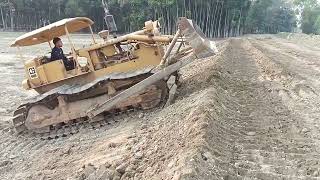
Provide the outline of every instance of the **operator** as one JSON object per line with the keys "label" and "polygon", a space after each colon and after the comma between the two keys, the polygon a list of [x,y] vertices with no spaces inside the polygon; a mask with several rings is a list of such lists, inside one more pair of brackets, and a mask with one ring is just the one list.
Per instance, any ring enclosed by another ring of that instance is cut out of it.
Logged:
{"label": "operator", "polygon": [[52,49],[51,56],[51,62],[57,60],[62,60],[67,71],[74,69],[75,69],[75,65],[73,60],[71,59],[69,60],[64,54],[62,48],[63,44],[60,38],[56,37],[54,38],[53,39],[53,44],[56,46]]}

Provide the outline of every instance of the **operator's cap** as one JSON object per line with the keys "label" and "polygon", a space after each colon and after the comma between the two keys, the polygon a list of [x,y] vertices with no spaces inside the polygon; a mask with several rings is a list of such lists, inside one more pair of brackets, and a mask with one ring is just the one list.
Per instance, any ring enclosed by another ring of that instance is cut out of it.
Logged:
{"label": "operator's cap", "polygon": [[60,41],[62,40],[58,37],[54,37],[53,39],[53,43],[54,45],[59,41]]}

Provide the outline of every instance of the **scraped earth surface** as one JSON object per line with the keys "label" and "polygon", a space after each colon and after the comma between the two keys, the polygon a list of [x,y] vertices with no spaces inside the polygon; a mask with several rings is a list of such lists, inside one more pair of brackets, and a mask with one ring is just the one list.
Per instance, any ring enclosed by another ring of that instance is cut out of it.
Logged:
{"label": "scraped earth surface", "polygon": [[[320,135],[320,101],[319,97],[320,83],[320,54],[316,48],[271,36],[247,36],[242,38],[234,38],[219,42],[220,53],[214,57],[198,61],[182,69],[181,85],[174,104],[166,108],[120,115],[109,120],[110,125],[98,128],[85,127],[77,134],[59,139],[45,140],[29,137],[22,137],[14,134],[9,118],[14,108],[28,95],[19,86],[23,73],[22,65],[17,62],[10,62],[12,65],[1,62],[1,69],[7,69],[0,72],[2,86],[1,101],[0,175],[0,179],[176,179],[320,179],[319,133]],[[5,57],[7,53],[3,51],[1,58]]]}

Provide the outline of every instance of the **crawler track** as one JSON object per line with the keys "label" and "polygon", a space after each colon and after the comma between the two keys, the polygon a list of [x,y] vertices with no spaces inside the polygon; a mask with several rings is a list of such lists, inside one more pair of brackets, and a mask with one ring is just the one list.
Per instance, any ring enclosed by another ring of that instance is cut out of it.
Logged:
{"label": "crawler track", "polygon": [[[70,135],[78,133],[80,129],[89,127],[96,128],[110,124],[110,117],[134,111],[148,109],[153,108],[156,106],[164,105],[168,97],[168,89],[166,81],[161,81],[155,84],[154,87],[161,92],[160,99],[152,99],[152,101],[142,102],[140,104],[130,105],[127,107],[123,107],[120,109],[113,109],[107,112],[102,113],[103,118],[100,117],[100,120],[92,122],[87,117],[83,117],[76,119],[70,119],[68,122],[52,124],[49,128],[44,131],[37,129],[36,130],[28,129],[26,125],[25,125],[28,114],[29,109],[34,106],[38,105],[42,105],[47,107],[51,105],[56,106],[57,97],[60,95],[64,95],[66,97],[70,99],[74,99],[78,97],[82,97],[97,90],[97,86],[100,87],[107,83],[112,78],[108,77],[106,78],[92,83],[83,87],[72,87],[68,89],[64,88],[56,90],[55,89],[45,94],[39,96],[35,98],[28,103],[22,105],[14,112],[12,121],[14,125],[15,129],[18,134],[23,135],[29,136],[33,134],[33,136],[38,137],[42,139],[53,139]],[[149,76],[144,73],[140,72],[139,76],[133,80],[133,83],[141,80]],[[151,93],[152,96],[153,91],[157,91],[152,87],[151,90],[146,90],[143,94]],[[131,75],[126,75],[121,78],[126,78],[131,77]],[[143,96],[144,95],[140,95],[136,97]]]}
{"label": "crawler track", "polygon": [[[21,130],[18,134],[20,136],[33,139],[39,139],[46,140],[55,139],[68,136],[73,135],[80,132],[83,129],[97,129],[105,126],[117,124],[118,122],[115,117],[128,116],[131,112],[135,111],[139,111],[143,112],[144,111],[140,109],[136,109],[132,108],[133,109],[129,109],[126,111],[120,111],[116,113],[112,114],[106,115],[103,120],[95,122],[91,122],[87,119],[84,118],[73,120],[68,124],[60,124],[50,128],[50,132],[38,133],[30,131],[23,125],[25,124],[16,125],[15,128],[16,131]],[[17,116],[20,118],[19,116],[23,116],[27,112],[25,111]]]}
{"label": "crawler track", "polygon": [[[25,130],[19,136],[10,133],[9,124],[0,124],[0,178],[5,179],[82,179],[99,178],[101,174],[112,172],[122,164],[128,165],[125,173],[121,175],[121,179],[129,179],[130,175],[137,179],[171,179],[177,177],[183,179],[268,179],[285,180],[298,179],[315,180],[320,178],[319,143],[319,118],[320,66],[319,61],[320,55],[311,50],[306,51],[297,44],[290,43],[276,38],[266,39],[250,37],[231,39],[222,54],[214,58],[194,63],[180,71],[183,75],[176,102],[167,108],[144,111],[138,108],[130,109],[118,115],[114,114],[97,123],[75,122],[74,126],[79,133],[70,136],[61,130],[65,128],[67,133],[72,132],[69,125],[52,130],[52,135],[48,134],[34,135]],[[82,176],[90,170],[82,167],[89,167],[91,163],[95,168],[92,173]]]}

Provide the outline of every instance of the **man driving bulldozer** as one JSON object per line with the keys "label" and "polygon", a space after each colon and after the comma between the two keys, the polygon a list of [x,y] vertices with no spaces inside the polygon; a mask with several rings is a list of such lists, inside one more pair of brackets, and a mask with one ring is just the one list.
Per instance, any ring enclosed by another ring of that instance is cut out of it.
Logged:
{"label": "man driving bulldozer", "polygon": [[60,38],[56,37],[54,38],[53,39],[53,43],[55,46],[52,50],[51,54],[51,58],[50,61],[61,60],[62,60],[67,71],[74,69],[75,67],[74,61],[72,59],[68,59],[64,54],[62,48],[63,44]]}

